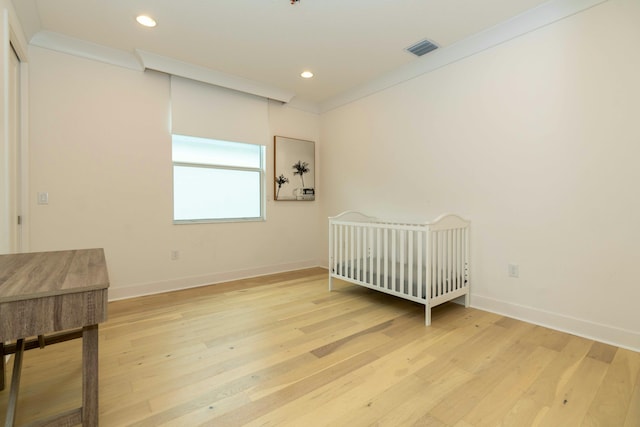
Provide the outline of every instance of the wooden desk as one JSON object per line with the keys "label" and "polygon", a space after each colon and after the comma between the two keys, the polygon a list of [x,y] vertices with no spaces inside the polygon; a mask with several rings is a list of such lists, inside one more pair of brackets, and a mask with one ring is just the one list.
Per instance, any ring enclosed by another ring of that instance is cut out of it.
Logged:
{"label": "wooden desk", "polygon": [[[5,427],[14,424],[22,356],[25,346],[24,338],[39,336],[41,345],[46,344],[43,335],[80,328],[83,341],[83,388],[82,407],[48,419],[49,425],[72,425],[81,423],[85,426],[98,426],[98,324],[107,319],[107,296],[109,281],[103,248],[65,251],[0,255],[0,365],[0,390],[4,388],[5,368],[4,356],[8,341],[16,340],[14,367]],[[56,333],[59,341],[80,336],[78,331]]]}

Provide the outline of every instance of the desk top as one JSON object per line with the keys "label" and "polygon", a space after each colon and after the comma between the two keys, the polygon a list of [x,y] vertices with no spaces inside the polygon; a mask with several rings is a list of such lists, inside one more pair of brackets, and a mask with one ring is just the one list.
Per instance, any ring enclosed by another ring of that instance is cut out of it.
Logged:
{"label": "desk top", "polygon": [[108,288],[109,280],[103,248],[91,249],[0,255],[0,303],[83,292]]}

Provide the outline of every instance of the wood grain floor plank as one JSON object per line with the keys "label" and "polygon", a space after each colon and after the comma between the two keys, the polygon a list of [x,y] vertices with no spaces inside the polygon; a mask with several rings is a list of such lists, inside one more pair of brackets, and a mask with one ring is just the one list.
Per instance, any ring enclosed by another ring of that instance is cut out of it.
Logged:
{"label": "wood grain floor plank", "polygon": [[[623,426],[626,418],[625,409],[629,407],[636,381],[640,372],[640,359],[630,351],[609,346],[610,350],[605,360],[610,360],[610,364],[587,413],[583,425],[588,426],[595,426],[612,425]],[[610,358],[611,351],[615,355]]]}
{"label": "wood grain floor plank", "polygon": [[242,425],[269,412],[275,407],[293,401],[302,396],[330,382],[362,367],[370,364],[378,358],[369,353],[361,353],[353,357],[307,377],[298,382],[267,396],[251,402],[236,410],[227,413],[219,417],[216,417],[211,420],[211,425]]}
{"label": "wood grain floor plank", "polygon": [[[298,415],[297,419],[291,416],[291,408],[284,408],[284,414],[279,420],[274,420],[268,417],[270,425],[278,425],[284,423],[291,423],[291,425],[305,425],[321,419],[328,425],[334,425],[338,422],[348,426],[354,419],[366,426],[367,418],[358,411],[362,410],[367,413],[378,412],[378,408],[398,406],[398,402],[406,395],[413,393],[407,385],[397,387],[400,382],[408,381],[424,385],[423,380],[413,376],[415,372],[433,361],[433,357],[424,352],[422,346],[415,342],[409,342],[404,347],[393,347],[394,351],[386,352],[375,361],[359,370],[350,373],[336,382],[329,383],[316,393],[312,393],[305,401],[314,408]],[[337,389],[344,404],[338,408],[334,403]],[[386,393],[389,389],[388,398],[374,399],[370,396]],[[321,398],[331,396],[331,400]],[[300,401],[295,404],[300,405]]]}
{"label": "wood grain floor plank", "polygon": [[637,426],[640,422],[640,374],[639,372],[636,378],[635,385],[634,389],[631,395],[630,403],[628,408],[625,420],[624,427],[632,427]]}
{"label": "wood grain floor plank", "polygon": [[464,418],[469,424],[477,426],[496,426],[512,408],[536,379],[542,371],[557,355],[555,351],[542,347],[537,347],[509,371],[505,373],[504,378],[492,388]]}
{"label": "wood grain floor plank", "polygon": [[464,418],[469,412],[473,410],[486,395],[491,390],[523,359],[534,350],[529,344],[517,342],[508,348],[509,357],[502,357],[490,359],[482,366],[482,370],[478,371],[468,382],[455,389],[430,411],[433,416],[443,422],[450,425],[454,425]]}
{"label": "wood grain floor plank", "polygon": [[553,402],[545,416],[542,420],[542,425],[554,423],[557,425],[580,425],[584,420],[588,409],[591,404],[608,368],[608,364],[602,362],[592,358],[586,357],[580,361],[577,368],[568,380],[559,391],[558,396]]}
{"label": "wood grain floor plank", "polygon": [[[430,410],[439,403],[453,390],[470,380],[473,375],[454,366],[450,366],[445,369],[441,369],[427,381],[417,376],[413,376],[417,381],[413,387],[406,381],[395,385],[371,400],[372,406],[377,412],[368,411],[368,419],[373,425],[390,426],[419,425],[427,419],[435,425],[444,424],[440,422],[430,414]],[[361,411],[351,413],[350,420],[357,425],[358,417],[364,417]]]}

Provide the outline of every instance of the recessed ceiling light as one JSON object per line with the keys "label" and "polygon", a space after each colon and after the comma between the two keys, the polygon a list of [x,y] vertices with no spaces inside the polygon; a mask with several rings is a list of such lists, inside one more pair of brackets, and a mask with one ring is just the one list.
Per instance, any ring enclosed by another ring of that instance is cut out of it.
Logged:
{"label": "recessed ceiling light", "polygon": [[313,77],[314,74],[310,71],[303,71],[300,76],[306,79]]}
{"label": "recessed ceiling light", "polygon": [[156,21],[152,18],[146,15],[140,15],[136,17],[136,21],[140,24],[146,27],[154,27],[157,25]]}

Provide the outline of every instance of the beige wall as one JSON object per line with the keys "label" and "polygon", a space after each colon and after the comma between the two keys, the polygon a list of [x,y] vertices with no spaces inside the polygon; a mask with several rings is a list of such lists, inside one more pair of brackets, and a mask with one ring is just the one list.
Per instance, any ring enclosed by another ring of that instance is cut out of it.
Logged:
{"label": "beige wall", "polygon": [[[318,232],[319,199],[314,202],[273,203],[272,172],[272,135],[265,135],[264,143],[268,146],[267,195],[267,222],[184,225],[172,225],[172,175],[169,121],[169,76],[160,73],[135,71],[35,47],[30,48],[30,105],[31,135],[30,142],[31,236],[29,249],[33,251],[93,247],[105,247],[111,278],[110,298],[117,298],[315,265],[319,263]],[[306,113],[272,102],[269,107],[269,123],[272,133],[318,141],[318,115]],[[49,192],[49,205],[36,205],[37,192]],[[180,259],[174,262],[170,259],[172,250],[180,251]]]}
{"label": "beige wall", "polygon": [[[636,0],[612,0],[503,44],[323,115],[321,157],[325,166],[319,175],[326,194],[323,217],[353,208],[375,216],[430,219],[443,212],[458,213],[472,220],[473,305],[640,350],[640,286],[637,270],[640,254],[640,193],[637,186],[640,181],[640,57],[640,3]],[[508,263],[519,264],[520,277],[516,279],[507,276]]]}

